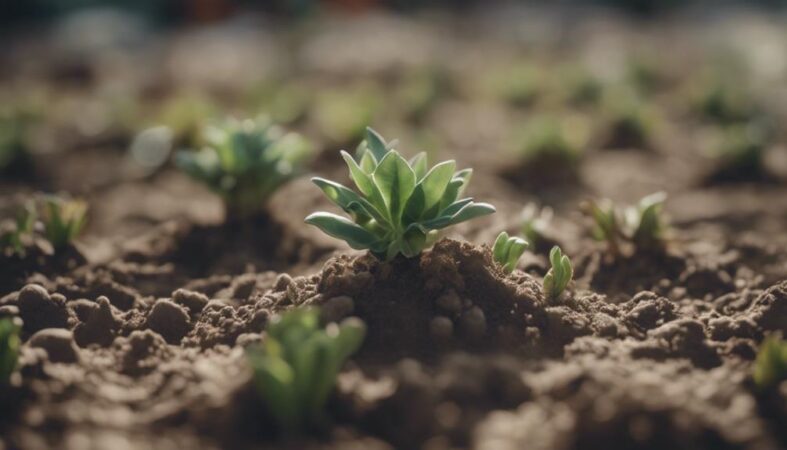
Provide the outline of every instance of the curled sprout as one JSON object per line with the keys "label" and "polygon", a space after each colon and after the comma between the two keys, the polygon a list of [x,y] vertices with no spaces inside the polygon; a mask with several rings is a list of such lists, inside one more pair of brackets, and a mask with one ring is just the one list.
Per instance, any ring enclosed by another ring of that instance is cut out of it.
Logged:
{"label": "curled sprout", "polygon": [[556,246],[552,248],[549,256],[551,267],[545,276],[543,282],[543,286],[544,294],[547,299],[554,300],[558,298],[564,291],[571,280],[573,276],[573,268],[568,256],[564,255],[560,247]]}
{"label": "curled sprout", "polygon": [[517,263],[528,246],[528,242],[521,238],[511,236],[505,231],[499,234],[494,243],[493,248],[493,257],[496,262],[501,265],[506,273],[511,273],[516,267]]}

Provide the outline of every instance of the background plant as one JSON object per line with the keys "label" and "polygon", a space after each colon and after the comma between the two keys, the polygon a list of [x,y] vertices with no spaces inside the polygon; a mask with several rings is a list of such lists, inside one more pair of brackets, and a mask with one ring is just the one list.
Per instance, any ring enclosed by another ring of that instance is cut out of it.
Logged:
{"label": "background plant", "polygon": [[512,142],[515,150],[524,165],[540,169],[558,169],[572,171],[576,169],[588,140],[589,134],[588,124],[577,116],[557,116],[549,114],[542,114],[530,118],[521,129],[515,132]]}
{"label": "background plant", "polygon": [[313,309],[296,309],[274,318],[267,328],[265,340],[260,347],[252,348],[248,351],[249,362],[254,372],[255,384],[269,412],[276,420],[282,432],[286,434],[296,434],[321,425],[324,420],[324,407],[335,385],[338,374],[345,360],[359,348],[365,336],[365,325],[358,318],[345,319],[341,324],[331,323],[324,328],[320,326],[318,312]]}
{"label": "background plant", "polygon": [[523,235],[528,242],[537,247],[547,241],[545,234],[549,228],[554,214],[552,208],[548,207],[539,208],[537,204],[531,202],[526,205],[521,214],[521,220],[522,224],[521,229]]}
{"label": "background plant", "polygon": [[417,255],[436,240],[440,229],[481,216],[493,213],[496,209],[490,204],[473,202],[472,198],[459,198],[468,182],[472,172],[469,168],[455,173],[455,160],[445,161],[428,170],[426,155],[422,153],[407,161],[370,127],[366,134],[365,144],[361,145],[359,162],[346,152],[341,153],[350,170],[350,175],[360,194],[338,183],[317,177],[311,180],[320,187],[329,199],[344,210],[352,219],[326,212],[313,213],[306,218],[306,222],[318,227],[327,234],[345,241],[354,249],[368,249],[379,258],[390,260],[400,253],[409,258]]}
{"label": "background plant", "polygon": [[555,245],[550,252],[549,258],[551,267],[545,276],[543,282],[543,288],[545,297],[551,300],[555,300],[562,294],[573,277],[573,268],[568,256],[564,255],[559,247]]}
{"label": "background plant", "polygon": [[20,208],[13,222],[5,223],[7,226],[0,230],[0,250],[5,253],[15,254],[23,257],[25,254],[25,237],[31,235],[33,232],[36,217],[34,204],[29,202]]}
{"label": "background plant", "polygon": [[521,238],[511,236],[505,231],[499,234],[493,245],[493,257],[496,262],[501,265],[506,273],[511,273],[516,267],[518,261],[528,246],[528,242]]}
{"label": "background plant", "polygon": [[0,320],[0,383],[8,383],[18,363],[18,357],[21,344],[19,333],[21,327],[10,318],[4,318]]}
{"label": "background plant", "polygon": [[70,244],[79,234],[87,223],[87,203],[81,200],[52,195],[45,195],[40,198],[38,208],[38,218],[43,224],[44,235],[56,251],[60,250]]}
{"label": "background plant", "polygon": [[606,242],[610,253],[614,256],[620,255],[624,243],[634,246],[639,249],[650,249],[664,245],[670,227],[663,212],[663,206],[667,195],[661,191],[642,198],[637,205],[623,208],[616,205],[609,199],[593,200],[582,203],[582,209],[592,220],[591,234],[594,239]]}
{"label": "background plant", "polygon": [[761,390],[765,390],[775,386],[781,382],[787,380],[787,342],[783,341],[781,336],[769,336],[762,343],[759,350],[754,364],[753,377],[756,386]]}
{"label": "background plant", "polygon": [[224,200],[228,216],[234,218],[245,218],[264,210],[267,200],[277,189],[297,175],[303,162],[312,154],[312,146],[298,134],[286,133],[265,119],[239,121],[231,119],[219,126],[209,126],[204,131],[205,147],[198,151],[180,151],[176,157],[176,164],[188,174],[206,185]]}

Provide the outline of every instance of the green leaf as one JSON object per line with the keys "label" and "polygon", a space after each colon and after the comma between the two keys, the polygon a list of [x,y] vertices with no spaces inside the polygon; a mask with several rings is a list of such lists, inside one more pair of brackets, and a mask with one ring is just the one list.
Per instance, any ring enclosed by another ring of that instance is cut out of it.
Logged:
{"label": "green leaf", "polygon": [[311,179],[317,186],[321,188],[328,198],[343,209],[346,212],[353,214],[367,222],[371,217],[378,221],[384,222],[385,218],[377,211],[373,205],[353,191],[338,183],[317,177]]}
{"label": "green leaf", "polygon": [[427,156],[425,152],[420,152],[414,157],[409,161],[410,166],[412,167],[416,175],[417,181],[421,181],[427,172],[428,168],[428,160]]}
{"label": "green leaf", "polygon": [[340,154],[345,161],[350,171],[350,176],[362,194],[366,196],[371,196],[375,189],[373,181],[371,177],[371,172],[367,172],[358,165],[350,154],[341,150]]}
{"label": "green leaf", "polygon": [[446,189],[449,183],[452,179],[456,164],[454,160],[449,160],[436,165],[424,176],[419,186],[424,193],[425,201],[425,209],[428,209],[435,205],[441,200]]}
{"label": "green leaf", "polygon": [[508,233],[504,231],[500,233],[494,243],[493,248],[493,256],[494,260],[501,264],[505,264],[506,256],[508,252],[509,237]]}
{"label": "green leaf", "polygon": [[497,210],[491,204],[485,203],[471,203],[464,207],[451,218],[450,224],[456,224],[478,217],[494,213]]}
{"label": "green leaf", "polygon": [[372,249],[377,247],[377,238],[371,233],[360,226],[345,218],[337,215],[325,212],[319,212],[309,215],[305,220],[306,223],[316,226],[329,235],[344,240],[354,249]]}
{"label": "green leaf", "polygon": [[370,151],[376,160],[376,161],[381,162],[388,152],[388,149],[385,141],[382,136],[370,127],[366,127],[366,141],[368,150]]}
{"label": "green leaf", "polygon": [[415,188],[415,174],[406,161],[395,151],[391,151],[383,159],[377,167],[372,176],[375,184],[380,191],[388,209],[392,224],[398,224],[401,217],[404,206]]}

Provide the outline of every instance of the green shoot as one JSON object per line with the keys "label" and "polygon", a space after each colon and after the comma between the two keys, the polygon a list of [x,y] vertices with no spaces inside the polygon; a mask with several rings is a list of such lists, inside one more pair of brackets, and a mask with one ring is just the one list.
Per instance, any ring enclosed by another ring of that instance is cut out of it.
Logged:
{"label": "green shoot", "polygon": [[506,273],[511,273],[515,268],[521,256],[527,248],[528,244],[524,239],[517,237],[511,237],[504,231],[499,234],[493,246],[493,257],[496,262],[501,265]]}
{"label": "green shoot", "polygon": [[47,195],[42,197],[39,209],[39,219],[43,224],[45,237],[52,245],[55,251],[57,251],[69,245],[78,235],[84,227],[87,221],[87,203],[81,200],[60,197],[51,195]]}
{"label": "green shoot", "polygon": [[540,208],[534,203],[529,203],[524,208],[521,215],[522,225],[522,233],[526,240],[536,246],[546,241],[545,234],[549,228],[553,217],[553,210],[548,207]]}
{"label": "green shoot", "polygon": [[556,246],[551,249],[549,257],[552,266],[545,276],[543,282],[543,288],[544,294],[547,299],[554,300],[558,298],[566,288],[573,276],[573,268],[568,256],[564,255],[560,247]]}
{"label": "green shoot", "polygon": [[19,350],[21,345],[19,334],[21,327],[10,318],[0,319],[0,384],[7,384],[16,368],[18,363]]}
{"label": "green shoot", "polygon": [[284,134],[280,129],[264,119],[249,120],[229,120],[221,126],[208,126],[204,132],[206,146],[198,151],[181,151],[176,156],[177,165],[195,179],[204,183],[224,200],[228,218],[243,219],[263,211],[269,198],[277,189],[297,175],[302,164],[312,153],[311,144],[295,133]]}
{"label": "green shoot", "polygon": [[320,326],[318,311],[311,309],[295,309],[275,318],[268,326],[266,338],[261,346],[248,350],[248,359],[254,373],[255,384],[269,412],[277,421],[281,431],[288,436],[320,426],[324,418],[324,407],[335,385],[338,374],[344,362],[360,347],[365,335],[365,325],[357,318],[344,319],[341,324],[331,323],[324,328]]}
{"label": "green shoot", "polygon": [[754,364],[753,379],[758,389],[765,390],[775,386],[781,382],[787,380],[787,342],[783,341],[780,337],[768,336],[761,345]]}
{"label": "green shoot", "polygon": [[313,213],[306,218],[306,222],[316,226],[329,235],[345,241],[354,249],[368,249],[378,258],[389,260],[400,254],[408,258],[417,256],[437,239],[439,230],[452,225],[495,212],[493,205],[473,202],[472,198],[459,198],[471,177],[472,169],[455,172],[456,163],[452,160],[439,163],[429,171],[425,154],[420,154],[408,161],[370,127],[366,134],[366,142],[360,148],[360,163],[345,151],[341,153],[349,168],[350,175],[360,193],[332,181],[317,177],[311,180],[353,220],[327,212]]}
{"label": "green shoot", "polygon": [[637,206],[628,208],[625,214],[628,229],[633,243],[639,248],[647,248],[661,245],[664,241],[668,227],[663,212],[663,205],[666,199],[666,193],[662,192],[657,192],[641,199]]}
{"label": "green shoot", "polygon": [[583,203],[582,208],[585,213],[592,219],[593,225],[591,232],[593,238],[598,241],[606,242],[610,253],[614,255],[618,255],[620,251],[619,241],[624,235],[621,224],[620,213],[612,202],[606,198],[599,201],[591,200]]}
{"label": "green shoot", "polygon": [[641,199],[635,207],[620,208],[608,199],[584,202],[582,206],[583,211],[592,219],[593,225],[591,232],[594,239],[606,242],[610,253],[614,256],[618,256],[621,252],[622,243],[634,246],[638,249],[650,249],[662,246],[666,239],[669,228],[666,217],[663,212],[663,206],[667,195],[663,192],[657,192]]}

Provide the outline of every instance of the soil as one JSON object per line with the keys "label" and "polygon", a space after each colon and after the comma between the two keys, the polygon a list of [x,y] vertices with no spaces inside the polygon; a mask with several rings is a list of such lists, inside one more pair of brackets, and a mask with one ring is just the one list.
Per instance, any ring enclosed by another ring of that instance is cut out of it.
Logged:
{"label": "soil", "polygon": [[[777,163],[766,177],[707,178],[713,167],[692,139],[702,121],[688,119],[679,98],[658,91],[651,100],[662,107],[668,124],[646,150],[594,148],[586,151],[573,182],[532,185],[512,179],[512,155],[504,150],[504,131],[534,111],[455,93],[419,120],[441,142],[434,158],[456,158],[460,166],[475,168],[469,194],[497,206],[496,215],[456,226],[418,258],[382,262],[363,252],[353,251],[301,222],[310,211],[331,208],[307,178],[296,179],[274,195],[266,213],[246,223],[224,222],[221,201],[166,163],[146,173],[130,163],[125,149],[134,136],[130,130],[108,128],[88,133],[76,115],[45,123],[31,169],[0,180],[0,211],[8,211],[37,191],[65,191],[88,199],[91,219],[83,237],[57,256],[41,242],[29,242],[25,257],[0,255],[0,316],[20,317],[24,324],[19,379],[0,389],[0,448],[88,448],[497,449],[787,449],[787,384],[763,393],[754,388],[750,369],[764,335],[787,330],[787,185]],[[480,57],[503,61],[527,47],[526,55],[549,60],[544,49],[578,60],[612,37],[633,47],[642,39],[652,49],[670,49],[677,38],[682,46],[662,62],[684,78],[692,74],[684,60],[710,52],[700,33],[737,20],[762,34],[776,27],[762,15],[689,26],[677,18],[652,29],[618,18],[591,16],[583,26],[548,43],[511,34],[524,14],[516,9],[507,14],[481,14],[472,25],[480,37],[466,38],[464,21],[373,16],[369,21],[382,36],[422,40],[423,46],[400,53],[353,19],[329,18],[298,41],[281,30],[268,36],[220,26],[215,30],[242,53],[266,37],[265,52],[290,58],[314,84],[353,84],[361,77],[385,81],[425,62],[430,50],[445,48],[452,58],[441,63],[464,79],[478,75]],[[277,313],[310,304],[320,306],[325,322],[356,315],[366,322],[369,333],[360,351],[345,366],[329,404],[332,427],[324,434],[281,441],[252,384],[243,349],[265,338],[266,323]],[[21,37],[5,48],[1,59],[20,63],[19,70],[3,74],[3,91],[38,84],[59,93],[58,105],[87,104],[114,80],[154,103],[162,90],[181,85],[211,93],[230,110],[243,90],[204,70],[167,71],[185,57],[208,62],[215,49],[187,46],[200,32],[187,29],[161,37],[158,45],[121,53],[113,67],[100,57],[77,57],[75,50],[58,55],[57,35]],[[609,258],[603,245],[591,240],[577,204],[588,197],[607,197],[626,205],[656,190],[665,190],[672,231],[665,249]],[[527,252],[514,272],[506,275],[492,259],[488,245],[501,230],[518,231],[520,209],[533,200],[556,209],[548,239],[560,244],[575,264],[575,281],[559,300],[546,300],[541,288],[549,245]],[[338,153],[325,150],[309,170],[347,182]],[[403,149],[420,141],[411,126],[384,115],[376,125],[387,137],[401,130]],[[365,60],[344,48],[355,39],[376,57]],[[320,133],[306,120],[291,125],[320,142]],[[31,62],[22,55],[34,44],[43,57]],[[785,141],[778,140],[771,156],[783,157]],[[253,61],[222,61],[240,71]],[[152,73],[139,74],[139,61],[146,61]],[[47,152],[47,137],[62,144]],[[328,57],[319,51],[326,46],[336,50]]]}

